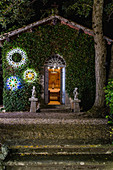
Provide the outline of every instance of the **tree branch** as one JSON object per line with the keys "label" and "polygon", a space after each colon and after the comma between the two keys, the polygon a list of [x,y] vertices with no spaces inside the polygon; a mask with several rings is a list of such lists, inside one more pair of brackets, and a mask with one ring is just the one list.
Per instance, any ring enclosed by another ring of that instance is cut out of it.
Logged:
{"label": "tree branch", "polygon": [[29,3],[29,5],[33,4],[36,0],[31,0],[33,1]]}
{"label": "tree branch", "polygon": [[107,21],[109,22],[113,13],[113,10],[108,17],[108,20]]}

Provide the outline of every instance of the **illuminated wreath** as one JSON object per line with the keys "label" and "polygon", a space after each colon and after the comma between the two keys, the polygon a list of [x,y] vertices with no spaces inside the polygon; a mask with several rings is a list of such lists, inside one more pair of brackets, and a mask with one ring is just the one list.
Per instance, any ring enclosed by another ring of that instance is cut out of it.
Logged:
{"label": "illuminated wreath", "polygon": [[[27,57],[26,52],[19,48],[15,48],[17,49],[14,49],[8,52],[7,55],[7,60],[9,64],[10,65],[16,68],[17,68],[24,65],[26,62]],[[13,61],[13,57],[12,59],[13,55],[13,54],[17,53],[21,55],[21,60],[22,61],[18,62]]]}
{"label": "illuminated wreath", "polygon": [[15,76],[12,76],[8,78],[6,82],[7,88],[13,91],[17,89],[20,89],[21,87],[21,83],[19,78]]}
{"label": "illuminated wreath", "polygon": [[35,71],[33,69],[29,69],[25,71],[24,74],[24,79],[28,82],[32,82],[36,79],[37,75]]}

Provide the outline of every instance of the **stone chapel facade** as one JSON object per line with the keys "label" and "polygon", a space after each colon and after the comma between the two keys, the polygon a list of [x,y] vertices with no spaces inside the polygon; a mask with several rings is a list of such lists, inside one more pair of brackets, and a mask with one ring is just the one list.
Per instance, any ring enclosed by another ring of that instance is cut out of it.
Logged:
{"label": "stone chapel facade", "polygon": [[[66,91],[65,85],[66,77],[66,64],[67,64],[65,60],[61,55],[54,53],[47,59],[46,58],[45,63],[43,67],[43,73],[41,76],[41,80],[42,89],[41,96],[45,104],[50,105],[60,105],[62,104],[68,106],[70,105],[70,102],[69,97]],[[23,32],[32,32],[33,27],[37,27],[43,24],[47,24],[51,22],[53,25],[59,22],[62,24],[66,25],[76,30],[81,30],[86,34],[93,36],[93,31],[78,24],[70,21],[60,16],[56,15],[55,16],[51,16],[42,20],[36,22],[32,24],[30,24],[22,28],[6,33],[1,36],[0,37],[0,45],[2,48],[2,44],[6,41],[8,41],[14,37],[17,36]],[[113,59],[113,46],[111,45],[113,42],[113,40],[109,39],[108,37],[104,37],[107,43],[112,46],[111,58],[110,73],[110,77],[113,77],[112,75],[113,71],[112,67],[113,65],[112,63]],[[0,74],[2,80],[2,64],[0,59]],[[2,95],[2,88],[0,90],[0,95]],[[3,83],[1,83],[0,85],[1,87]],[[1,102],[2,100],[2,96],[1,97]],[[0,103],[1,105],[2,103],[2,102]]]}

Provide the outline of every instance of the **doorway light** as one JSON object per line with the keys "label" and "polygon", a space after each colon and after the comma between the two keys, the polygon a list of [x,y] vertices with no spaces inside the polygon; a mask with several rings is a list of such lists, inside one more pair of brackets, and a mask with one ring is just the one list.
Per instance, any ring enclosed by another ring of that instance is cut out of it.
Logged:
{"label": "doorway light", "polygon": [[56,63],[54,63],[54,68],[56,68]]}

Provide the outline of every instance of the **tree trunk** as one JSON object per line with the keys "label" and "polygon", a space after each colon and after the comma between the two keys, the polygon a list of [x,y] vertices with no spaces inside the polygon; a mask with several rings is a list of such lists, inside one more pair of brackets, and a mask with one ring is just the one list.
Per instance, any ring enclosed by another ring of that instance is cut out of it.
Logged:
{"label": "tree trunk", "polygon": [[95,71],[96,87],[96,94],[94,106],[99,108],[104,106],[104,89],[103,89],[105,85],[106,79],[106,70],[105,66],[106,58],[106,51],[107,51],[104,38],[103,37],[102,19],[103,12],[103,8],[104,0],[94,0],[93,9],[93,16],[92,21],[93,21],[92,25],[94,33],[94,38],[95,54]]}
{"label": "tree trunk", "polygon": [[113,44],[111,47],[111,57],[110,66],[109,75],[109,79],[113,78]]}

